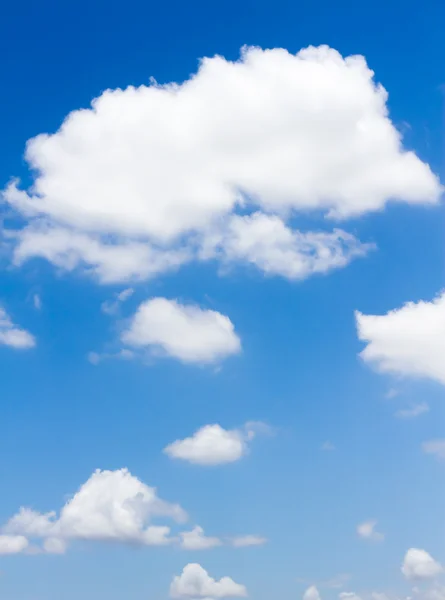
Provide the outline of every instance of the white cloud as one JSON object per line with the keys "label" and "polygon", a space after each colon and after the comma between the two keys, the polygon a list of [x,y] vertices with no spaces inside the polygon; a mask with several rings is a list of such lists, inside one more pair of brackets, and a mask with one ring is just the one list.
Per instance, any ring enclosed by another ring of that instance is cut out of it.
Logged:
{"label": "white cloud", "polygon": [[14,324],[4,308],[0,307],[0,345],[5,345],[17,349],[28,349],[34,347],[36,344],[34,336],[27,331]]}
{"label": "white cloud", "polygon": [[353,255],[363,251],[359,243],[342,232],[324,234],[292,232],[270,214],[287,219],[301,212],[318,211],[332,218],[344,218],[382,209],[390,199],[414,203],[436,203],[442,191],[435,175],[413,152],[403,150],[400,135],[388,117],[386,90],[376,84],[363,56],[343,57],[334,50],[325,46],[307,48],[294,55],[282,49],[245,48],[239,61],[231,62],[219,56],[202,61],[198,72],[185,83],[108,90],[93,102],[90,110],[72,111],[56,134],[38,136],[27,143],[26,159],[36,178],[32,187],[23,191],[15,181],[4,191],[4,199],[29,222],[14,240],[16,264],[37,255],[68,271],[82,265],[104,283],[146,278],[180,265],[192,257],[193,238],[213,231],[216,222],[232,217],[240,207],[264,212],[257,218],[279,233],[278,237],[252,242],[253,230],[249,218],[235,218],[238,229],[230,234],[222,253],[226,259],[251,262],[267,272],[297,278],[346,264]]}
{"label": "white cloud", "polygon": [[240,339],[235,332],[234,326],[228,317],[216,311],[203,309],[194,305],[183,305],[176,301],[163,298],[153,298],[141,304],[133,317],[129,326],[122,334],[121,339],[125,344],[134,348],[146,349],[176,358],[186,363],[215,363],[233,354],[239,353],[241,349]]}
{"label": "white cloud", "polygon": [[245,586],[234,582],[230,577],[223,577],[218,581],[212,578],[202,566],[196,563],[190,563],[184,567],[181,575],[175,576],[170,587],[170,594],[171,598],[194,598],[192,599],[204,598],[210,600],[218,598],[237,597],[247,597],[247,591]]}
{"label": "white cloud", "polygon": [[25,550],[29,545],[27,538],[21,535],[0,535],[0,555],[15,554],[19,553]]}
{"label": "white cloud", "polygon": [[365,255],[373,246],[369,244],[362,244],[352,235],[338,229],[331,232],[310,232],[304,233],[290,229],[280,217],[257,212],[247,216],[235,216],[230,219],[225,230],[208,234],[204,240],[201,254],[203,258],[219,257],[223,264],[244,263],[253,265],[268,275],[278,275],[293,280],[303,279],[315,273],[325,273],[333,269],[346,266],[353,258]]}
{"label": "white cloud", "polygon": [[226,430],[217,424],[213,424],[204,426],[198,430],[190,437],[181,440],[177,440],[166,447],[164,451],[170,458],[181,459],[196,464],[206,466],[212,466],[234,462],[242,458],[248,451],[248,442],[252,440],[260,428],[256,423],[248,423],[241,429]]}
{"label": "white cloud", "polygon": [[102,303],[101,308],[102,312],[109,315],[114,315],[119,312],[120,305],[132,296],[134,292],[134,288],[127,288],[118,293],[114,296],[113,300],[106,301]]}
{"label": "white cloud", "polygon": [[422,448],[425,453],[435,455],[439,459],[445,459],[445,439],[436,439],[427,441],[422,444]]}
{"label": "white cloud", "polygon": [[357,526],[357,533],[361,538],[370,540],[375,541],[382,541],[384,538],[384,534],[375,530],[377,524],[377,520],[369,520],[362,523]]}
{"label": "white cloud", "polygon": [[415,418],[430,411],[430,407],[426,402],[422,402],[412,406],[412,407],[404,409],[400,409],[396,411],[395,416],[402,419],[410,419]]}
{"label": "white cloud", "polygon": [[190,251],[186,249],[162,250],[141,242],[124,239],[114,243],[107,240],[103,241],[98,235],[74,231],[64,227],[38,223],[14,235],[12,239],[16,238],[18,242],[14,254],[14,261],[17,266],[33,257],[44,258],[65,271],[73,271],[80,267],[95,275],[101,283],[113,283],[142,280],[154,277],[160,273],[175,269],[191,259]]}
{"label": "white cloud", "polygon": [[256,535],[245,535],[243,536],[237,536],[231,540],[233,546],[238,548],[243,547],[258,546],[263,545],[267,542],[266,538]]}
{"label": "white cloud", "polygon": [[303,600],[321,600],[321,597],[319,592],[316,586],[313,585],[308,588],[305,591],[303,595]]}
{"label": "white cloud", "polygon": [[430,579],[440,574],[443,570],[442,566],[427,552],[425,550],[414,548],[410,548],[405,555],[401,570],[404,576],[409,580],[415,580]]}
{"label": "white cloud", "polygon": [[360,596],[353,592],[341,592],[339,595],[339,599],[342,600],[362,600]]}
{"label": "white cloud", "polygon": [[430,302],[407,303],[402,308],[391,311],[384,315],[366,315],[356,312],[356,316],[359,339],[367,342],[367,346],[361,353],[361,357],[366,361],[376,365],[379,370],[405,375],[431,378],[445,385],[445,292]]}
{"label": "white cloud", "polygon": [[39,513],[27,508],[22,508],[3,528],[4,533],[19,535],[25,535],[30,538],[39,538],[45,540],[45,550],[49,552],[60,552],[64,550],[63,544],[74,539],[122,542],[149,545],[161,545],[171,543],[170,527],[149,524],[153,517],[163,517],[180,522],[186,519],[186,513],[179,505],[166,502],[158,497],[155,488],[147,486],[125,469],[115,471],[97,471],[82,485],[78,491],[62,508],[58,518],[54,511],[46,514]]}
{"label": "white cloud", "polygon": [[181,541],[180,544],[183,549],[190,550],[200,550],[209,549],[218,546],[223,545],[220,539],[216,537],[209,537],[205,536],[203,528],[199,526],[195,526],[193,530],[187,532],[183,532],[179,533]]}

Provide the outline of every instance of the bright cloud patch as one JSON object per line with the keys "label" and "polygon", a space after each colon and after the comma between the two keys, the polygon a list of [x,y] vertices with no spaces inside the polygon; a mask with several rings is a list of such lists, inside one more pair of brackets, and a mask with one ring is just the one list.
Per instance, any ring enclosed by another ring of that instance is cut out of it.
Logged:
{"label": "bright cloud patch", "polygon": [[[247,262],[263,270],[296,279],[343,265],[365,249],[347,232],[317,233],[291,231],[282,219],[306,210],[321,211],[331,218],[345,218],[381,209],[389,199],[418,203],[435,203],[442,190],[431,169],[412,152],[403,150],[400,135],[388,118],[386,91],[375,82],[363,56],[343,57],[333,49],[308,47],[294,56],[283,49],[246,48],[236,63],[218,57],[203,60],[197,73],[184,83],[109,90],[93,101],[91,109],[71,112],[55,135],[41,134],[27,143],[26,160],[36,177],[32,188],[23,191],[15,181],[4,192],[4,200],[29,222],[26,228],[13,234],[16,264],[38,255],[67,270],[83,267],[104,282],[146,279],[201,255],[199,244],[223,224],[224,234],[217,250],[224,260]],[[257,211],[253,220],[233,216],[240,208]],[[256,239],[260,225],[270,232],[264,240]]]}
{"label": "bright cloud patch", "polygon": [[202,566],[196,563],[190,563],[184,567],[181,575],[175,576],[170,587],[170,594],[171,598],[188,598],[197,599],[204,598],[207,600],[212,600],[217,598],[240,597],[247,597],[247,592],[246,587],[233,581],[230,577],[222,577],[219,581],[212,578]]}
{"label": "bright cloud patch", "polygon": [[226,430],[217,424],[203,426],[190,437],[181,440],[177,440],[165,448],[164,451],[170,458],[181,459],[196,464],[206,466],[213,466],[221,464],[235,462],[244,456],[248,451],[248,442],[253,439],[260,428],[256,427],[257,424],[248,424],[242,429]]}
{"label": "bright cloud patch", "polygon": [[44,547],[48,552],[59,553],[64,551],[66,542],[74,539],[134,543],[145,545],[161,545],[171,543],[169,526],[150,525],[150,521],[157,516],[180,522],[186,519],[186,513],[179,505],[166,502],[158,497],[155,488],[148,487],[125,469],[115,471],[96,471],[71,499],[61,509],[59,516],[54,512],[43,514],[24,507],[3,527],[4,534],[19,535],[44,540]]}
{"label": "bright cloud patch", "polygon": [[181,542],[180,544],[183,549],[192,550],[203,550],[212,548],[218,546],[222,545],[221,539],[214,537],[209,537],[205,536],[204,531],[200,526],[196,526],[193,530],[186,532],[181,532],[180,535]]}
{"label": "bright cloud patch", "polygon": [[353,258],[364,255],[374,247],[370,244],[362,244],[352,235],[338,229],[328,233],[322,232],[312,232],[302,233],[291,229],[278,217],[257,212],[249,216],[234,216],[229,220],[225,229],[209,233],[204,240],[201,252],[202,259],[216,257],[225,265],[244,263],[252,265],[269,275],[280,275],[291,280],[303,279],[313,274],[324,273],[334,269],[346,266]]}
{"label": "bright cloud patch", "polygon": [[359,339],[367,342],[367,346],[361,353],[361,357],[366,361],[376,365],[379,370],[408,376],[427,377],[435,380],[445,385],[445,292],[431,302],[406,303],[402,308],[391,311],[382,316],[366,315],[357,312],[356,316]]}
{"label": "bright cloud patch", "polygon": [[373,541],[382,541],[384,538],[384,534],[376,530],[377,520],[370,520],[362,523],[357,526],[357,533],[361,538],[366,539]]}
{"label": "bright cloud patch", "polygon": [[319,592],[316,586],[313,585],[308,588],[305,591],[303,595],[303,600],[321,600],[321,597]]}
{"label": "bright cloud patch", "polygon": [[407,551],[401,569],[404,576],[409,580],[415,580],[430,579],[440,574],[443,570],[442,566],[427,552],[421,549],[412,548]]}
{"label": "bright cloud patch", "polygon": [[27,538],[21,535],[0,535],[0,555],[17,554],[25,550],[29,545]]}
{"label": "bright cloud patch", "polygon": [[28,349],[34,347],[36,343],[34,336],[27,331],[14,324],[5,310],[0,305],[0,345],[5,345],[17,349]]}
{"label": "bright cloud patch", "polygon": [[128,346],[140,349],[146,349],[172,357],[187,363],[214,363],[225,358],[230,355],[239,353],[241,349],[241,344],[233,325],[228,317],[212,310],[205,310],[193,305],[183,305],[174,300],[170,300],[163,298],[155,298],[142,303],[133,317],[129,326],[122,334],[122,341]]}
{"label": "bright cloud patch", "polygon": [[103,283],[112,283],[143,280],[153,277],[161,273],[175,269],[192,258],[187,249],[175,249],[161,250],[153,247],[146,243],[121,238],[119,242],[113,243],[101,240],[100,236],[62,227],[39,223],[33,224],[14,236],[18,242],[14,254],[14,262],[18,265],[33,257],[38,257],[46,259],[58,267],[67,271],[72,271],[80,267],[93,274]]}

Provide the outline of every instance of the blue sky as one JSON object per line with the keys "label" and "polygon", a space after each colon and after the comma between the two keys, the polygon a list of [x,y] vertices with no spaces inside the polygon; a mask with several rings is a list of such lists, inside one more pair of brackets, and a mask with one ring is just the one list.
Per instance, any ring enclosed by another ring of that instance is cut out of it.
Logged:
{"label": "blue sky", "polygon": [[2,251],[0,333],[2,432],[0,439],[0,597],[9,600],[148,600],[247,597],[254,599],[360,600],[442,600],[445,594],[441,573],[445,558],[443,539],[445,338],[443,162],[444,8],[441,2],[375,3],[167,3],[149,5],[131,0],[125,3],[20,4],[5,7],[0,36],[4,89],[1,122]]}

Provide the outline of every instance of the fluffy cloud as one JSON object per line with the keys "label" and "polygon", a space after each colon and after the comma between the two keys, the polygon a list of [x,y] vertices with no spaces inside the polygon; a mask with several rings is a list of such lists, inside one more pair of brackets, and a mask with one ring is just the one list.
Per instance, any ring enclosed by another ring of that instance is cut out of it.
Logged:
{"label": "fluffy cloud", "polygon": [[401,569],[404,576],[409,580],[417,580],[430,579],[440,574],[443,570],[442,566],[427,552],[421,549],[411,548],[406,553]]}
{"label": "fluffy cloud", "polygon": [[445,459],[445,439],[436,439],[434,440],[430,440],[422,444],[422,448],[425,453],[433,455],[440,459]]}
{"label": "fluffy cloud", "polygon": [[321,597],[319,592],[316,586],[313,585],[308,588],[305,591],[303,595],[303,600],[321,600]]}
{"label": "fluffy cloud", "polygon": [[171,543],[170,528],[166,526],[150,525],[150,521],[156,517],[168,518],[180,522],[186,519],[186,513],[179,505],[166,502],[158,497],[155,488],[148,487],[125,469],[114,471],[97,471],[81,486],[79,490],[62,508],[58,517],[55,512],[43,514],[27,508],[21,508],[18,514],[12,517],[3,528],[4,533],[25,536],[44,540],[44,547],[47,552],[59,553],[64,551],[66,542],[76,539],[86,540],[115,541],[126,543],[136,543],[144,545],[161,545]]}
{"label": "fluffy cloud", "polygon": [[369,520],[362,523],[357,526],[357,533],[361,538],[370,540],[375,541],[382,541],[384,538],[384,534],[375,530],[377,524],[377,520]]}
{"label": "fluffy cloud", "polygon": [[417,303],[409,302],[399,309],[393,310],[384,315],[379,316],[356,313],[356,318],[359,338],[367,343],[366,348],[361,352],[361,356],[364,360],[373,364],[381,371],[410,376],[427,377],[435,380],[445,385],[445,293],[430,302],[421,301]]}
{"label": "fluffy cloud", "polygon": [[28,349],[34,347],[36,343],[34,336],[27,331],[14,324],[5,310],[0,305],[0,345],[5,345],[17,349]]}
{"label": "fluffy cloud", "polygon": [[400,409],[396,411],[395,416],[402,419],[410,419],[415,418],[421,415],[426,413],[430,411],[429,405],[425,402],[423,402],[412,406],[412,407],[404,409]]}
{"label": "fluffy cloud", "polygon": [[114,243],[100,238],[100,236],[52,225],[37,223],[30,226],[10,237],[18,242],[14,252],[14,264],[19,265],[33,257],[43,258],[65,271],[72,271],[81,266],[103,283],[112,283],[143,280],[153,277],[163,272],[175,269],[191,259],[190,251],[186,249],[170,249],[162,250],[145,243],[124,239]]}
{"label": "fluffy cloud", "polygon": [[[364,252],[359,243],[344,232],[306,234],[289,230],[282,220],[309,209],[333,218],[345,218],[381,209],[391,199],[414,203],[435,203],[442,190],[431,170],[413,152],[402,149],[401,136],[388,118],[386,91],[375,82],[363,56],[342,57],[335,49],[307,47],[294,56],[283,49],[246,48],[236,63],[217,57],[203,60],[197,73],[184,83],[109,90],[93,101],[91,109],[71,112],[55,135],[39,135],[27,143],[26,159],[36,179],[29,190],[20,189],[16,180],[3,192],[4,200],[29,222],[25,228],[13,234],[16,264],[38,255],[69,271],[81,265],[105,282],[147,278],[191,260],[196,237],[205,239],[225,220],[222,259],[246,261],[270,273],[299,278],[346,264],[353,255]],[[232,216],[247,207],[258,214],[252,219]],[[256,239],[260,227],[269,231],[264,241]]]}
{"label": "fluffy cloud", "polygon": [[205,536],[204,531],[200,526],[196,526],[193,530],[187,532],[183,532],[179,533],[181,541],[180,544],[183,549],[190,550],[203,550],[212,548],[218,546],[222,545],[221,539],[214,537],[209,537]]}
{"label": "fluffy cloud", "polygon": [[122,334],[122,340],[126,345],[140,349],[146,349],[176,358],[186,363],[214,363],[230,355],[239,353],[241,349],[241,343],[229,318],[216,311],[203,309],[194,305],[183,305],[174,300],[170,300],[163,298],[153,298],[141,304],[133,317],[129,326]]}
{"label": "fluffy cloud", "polygon": [[248,442],[252,440],[258,431],[261,431],[261,424],[251,423],[247,423],[243,429],[226,430],[217,424],[207,425],[199,429],[190,437],[181,440],[177,440],[165,448],[164,451],[170,458],[181,459],[196,464],[206,466],[213,466],[221,464],[235,462],[244,456],[248,451]]}
{"label": "fluffy cloud", "polygon": [[280,217],[257,212],[247,216],[234,216],[229,220],[224,230],[209,232],[203,242],[200,257],[205,259],[216,257],[225,265],[244,263],[252,265],[269,275],[279,275],[292,280],[304,279],[313,274],[326,272],[338,268],[346,266],[353,258],[364,255],[374,247],[370,244],[362,244],[352,235],[336,228],[333,232],[310,232],[304,233],[290,229]]}
{"label": "fluffy cloud", "polygon": [[190,563],[184,567],[181,575],[175,576],[170,587],[170,594],[171,598],[194,598],[192,599],[204,598],[210,600],[218,598],[237,597],[247,597],[247,591],[245,586],[234,582],[230,577],[223,577],[218,581],[212,578],[202,566],[196,563]]}
{"label": "fluffy cloud", "polygon": [[233,546],[238,548],[243,547],[258,546],[263,545],[267,542],[266,538],[256,535],[246,535],[244,536],[237,536],[231,540]]}
{"label": "fluffy cloud", "polygon": [[29,545],[27,538],[21,535],[0,535],[0,555],[15,554],[19,553],[25,550]]}
{"label": "fluffy cloud", "polygon": [[[114,471],[96,471],[61,509],[58,516],[55,511],[40,513],[28,508],[22,508],[0,530],[0,554],[20,552],[28,547],[28,539],[38,543],[32,549],[34,553],[63,554],[72,540],[116,542],[146,546],[176,545],[186,550],[203,550],[222,545],[223,541],[216,537],[206,536],[201,526],[195,526],[191,531],[184,531],[172,537],[170,526],[151,524],[156,519],[168,519],[180,524],[187,519],[187,513],[177,504],[173,504],[160,499],[155,488],[149,487],[125,469]],[[263,542],[262,538],[255,536],[245,536],[230,540],[230,545],[255,545]],[[235,540],[239,540],[240,544],[235,544]]]}

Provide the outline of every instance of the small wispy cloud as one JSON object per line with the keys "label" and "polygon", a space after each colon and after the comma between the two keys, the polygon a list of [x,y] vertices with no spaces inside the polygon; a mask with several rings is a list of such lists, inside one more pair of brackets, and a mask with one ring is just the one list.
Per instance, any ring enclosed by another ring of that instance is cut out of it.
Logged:
{"label": "small wispy cloud", "polygon": [[42,301],[40,295],[36,293],[36,294],[33,295],[33,304],[36,310],[41,310],[42,308]]}
{"label": "small wispy cloud", "polygon": [[410,419],[415,418],[423,414],[427,413],[430,409],[429,405],[425,402],[424,402],[411,406],[413,407],[398,410],[395,414],[396,417],[402,419]]}
{"label": "small wispy cloud", "polygon": [[385,537],[383,533],[376,531],[377,520],[367,520],[357,526],[357,533],[361,538],[366,539],[372,541],[383,541]]}
{"label": "small wispy cloud", "polygon": [[26,330],[21,328],[15,324],[13,322],[4,308],[0,306],[0,345],[3,345],[22,350],[31,348],[36,345],[36,341],[33,335]]}
{"label": "small wispy cloud", "polygon": [[243,536],[237,536],[231,540],[232,545],[237,548],[255,546],[259,546],[264,545],[268,540],[264,537],[256,535],[245,535]]}
{"label": "small wispy cloud", "polygon": [[441,439],[436,439],[424,442],[422,445],[422,449],[424,453],[433,455],[437,458],[441,460],[445,460],[445,439],[443,438]]}
{"label": "small wispy cloud", "polygon": [[336,447],[333,443],[328,440],[322,444],[320,449],[323,451],[332,451],[336,450]]}
{"label": "small wispy cloud", "polygon": [[134,358],[134,354],[131,350],[123,349],[118,352],[112,353],[105,353],[89,352],[87,355],[87,360],[93,365],[97,365],[105,360],[110,359],[117,359],[130,360]]}
{"label": "small wispy cloud", "polygon": [[132,296],[134,292],[134,288],[128,288],[116,294],[112,300],[106,301],[102,303],[101,308],[102,312],[109,315],[113,315],[117,314],[122,303],[124,302]]}
{"label": "small wispy cloud", "polygon": [[351,574],[345,573],[340,573],[327,580],[322,580],[314,582],[303,578],[297,578],[297,582],[310,586],[314,586],[318,588],[335,589],[340,589],[346,585],[352,578]]}

